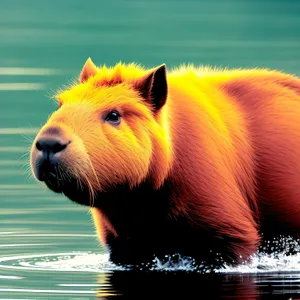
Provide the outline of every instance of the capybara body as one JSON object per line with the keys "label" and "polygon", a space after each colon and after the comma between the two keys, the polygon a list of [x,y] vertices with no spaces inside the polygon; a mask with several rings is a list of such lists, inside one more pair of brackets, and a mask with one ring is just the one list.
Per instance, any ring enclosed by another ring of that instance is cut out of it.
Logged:
{"label": "capybara body", "polygon": [[164,65],[148,71],[134,64],[119,64],[112,68],[97,68],[89,58],[81,72],[78,83],[57,94],[59,106],[39,132],[33,144],[31,155],[32,170],[39,181],[44,181],[51,190],[62,193],[75,202],[90,206],[100,241],[107,246],[113,262],[123,264],[138,264],[150,262],[154,258],[178,253],[209,264],[228,263],[240,263],[256,252],[263,239],[269,239],[282,235],[298,236],[300,229],[300,80],[294,76],[275,71],[255,69],[249,70],[215,70],[208,68],[183,67],[167,72]]}

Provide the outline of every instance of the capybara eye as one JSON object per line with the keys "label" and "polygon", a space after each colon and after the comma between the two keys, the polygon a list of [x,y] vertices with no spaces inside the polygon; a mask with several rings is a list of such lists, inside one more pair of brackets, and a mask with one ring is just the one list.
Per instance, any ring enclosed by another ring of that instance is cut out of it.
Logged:
{"label": "capybara eye", "polygon": [[114,110],[110,112],[109,112],[105,118],[105,121],[109,122],[114,125],[119,125],[121,120],[120,117],[120,115],[118,111]]}

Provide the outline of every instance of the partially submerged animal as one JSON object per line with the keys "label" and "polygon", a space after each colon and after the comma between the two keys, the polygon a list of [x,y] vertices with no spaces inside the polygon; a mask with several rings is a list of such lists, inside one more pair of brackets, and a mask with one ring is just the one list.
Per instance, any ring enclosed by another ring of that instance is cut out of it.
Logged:
{"label": "partially submerged animal", "polygon": [[207,68],[182,67],[167,73],[165,64],[148,71],[134,64],[117,64],[114,68],[96,67],[89,58],[80,73],[79,83],[57,94],[58,108],[41,129],[32,145],[31,158],[32,170],[37,179],[44,182],[54,192],[62,193],[77,203],[90,206],[100,240],[107,246],[113,262],[123,264],[138,264],[150,261],[154,258],[176,253],[194,258],[199,262],[213,263],[218,256],[227,263],[239,263],[255,253],[261,241],[261,234],[268,238],[284,235],[298,236],[300,229],[300,80],[294,76],[274,71],[256,69],[250,70],[214,70]]}

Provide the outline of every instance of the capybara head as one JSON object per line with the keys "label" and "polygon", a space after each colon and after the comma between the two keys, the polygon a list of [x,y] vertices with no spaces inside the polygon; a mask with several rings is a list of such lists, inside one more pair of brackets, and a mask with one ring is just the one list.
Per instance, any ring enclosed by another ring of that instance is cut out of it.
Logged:
{"label": "capybara head", "polygon": [[52,190],[59,193],[63,193],[71,199],[82,204],[93,205],[95,193],[99,196],[96,201],[101,201],[101,193],[107,193],[119,186],[135,187],[147,180],[153,183],[153,188],[159,188],[166,176],[170,165],[171,148],[168,134],[166,101],[168,97],[167,92],[167,82],[165,65],[147,71],[133,64],[126,65],[121,63],[112,68],[102,67],[97,68],[89,58],[81,71],[78,83],[62,91],[56,96],[58,107],[38,133],[33,143],[31,153],[31,167],[36,178],[44,183]]}

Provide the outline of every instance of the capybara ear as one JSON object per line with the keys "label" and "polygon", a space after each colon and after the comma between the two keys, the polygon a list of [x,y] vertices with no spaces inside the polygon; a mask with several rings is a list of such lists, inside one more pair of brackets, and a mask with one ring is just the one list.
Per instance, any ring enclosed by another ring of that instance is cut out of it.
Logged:
{"label": "capybara ear", "polygon": [[165,104],[167,97],[168,87],[167,89],[166,67],[165,63],[155,69],[149,74],[137,81],[135,87],[140,93],[143,98],[150,102],[154,109],[157,110],[161,108]]}
{"label": "capybara ear", "polygon": [[96,66],[91,59],[92,58],[88,58],[84,66],[83,67],[81,72],[79,78],[80,83],[82,83],[86,81],[92,76],[96,75],[97,71],[97,67]]}

